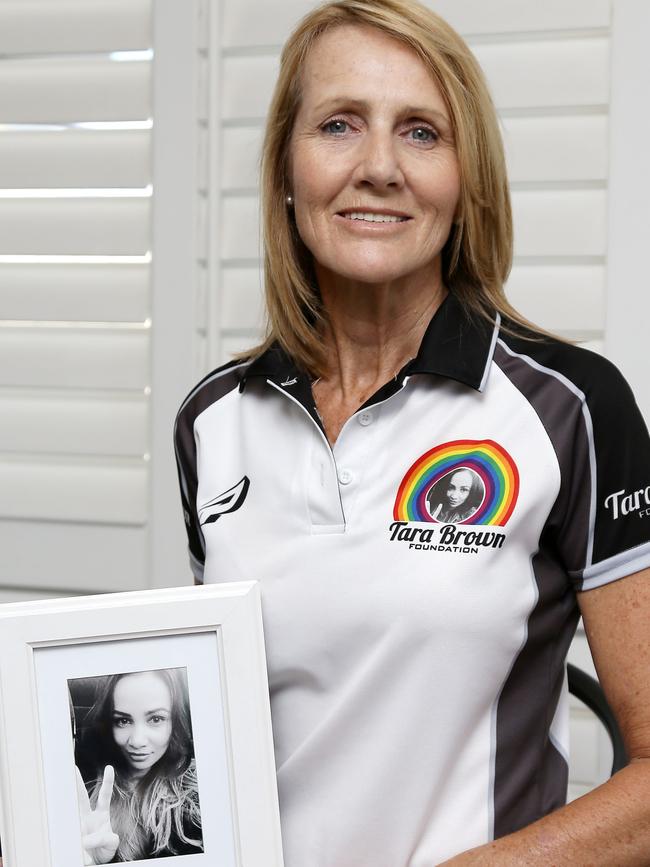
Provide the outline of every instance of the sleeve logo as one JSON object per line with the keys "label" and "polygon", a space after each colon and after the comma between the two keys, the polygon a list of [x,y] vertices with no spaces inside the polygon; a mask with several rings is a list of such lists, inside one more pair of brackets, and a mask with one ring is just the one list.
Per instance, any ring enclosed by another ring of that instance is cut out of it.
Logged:
{"label": "sleeve logo", "polygon": [[230,513],[235,511],[241,507],[246,497],[250,484],[250,479],[245,475],[238,483],[200,506],[198,514],[199,520],[201,526],[215,522],[224,514]]}
{"label": "sleeve logo", "polygon": [[638,489],[629,495],[624,488],[607,496],[604,501],[604,508],[611,513],[613,520],[618,520],[618,518],[635,512],[638,513],[638,517],[650,516],[650,484],[647,487]]}

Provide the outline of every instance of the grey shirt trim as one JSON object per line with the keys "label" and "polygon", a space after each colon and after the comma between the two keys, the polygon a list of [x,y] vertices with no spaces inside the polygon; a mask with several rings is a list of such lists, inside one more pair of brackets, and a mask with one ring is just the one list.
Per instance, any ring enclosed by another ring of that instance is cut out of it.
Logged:
{"label": "grey shirt trim", "polygon": [[634,573],[650,566],[650,542],[620,553],[611,557],[584,570],[581,590],[589,590]]}
{"label": "grey shirt trim", "polygon": [[492,338],[486,361],[484,372],[480,383],[477,389],[481,392],[484,391],[490,371],[494,353],[499,333],[501,321],[501,316],[497,311],[496,315]]}

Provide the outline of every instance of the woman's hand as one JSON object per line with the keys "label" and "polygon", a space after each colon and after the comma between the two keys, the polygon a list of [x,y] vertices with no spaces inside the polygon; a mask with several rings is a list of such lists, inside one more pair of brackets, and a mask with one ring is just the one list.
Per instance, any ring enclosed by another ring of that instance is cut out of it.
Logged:
{"label": "woman's hand", "polygon": [[109,864],[116,853],[120,838],[112,830],[110,819],[110,809],[114,780],[114,770],[110,765],[105,767],[102,783],[97,800],[95,810],[92,809],[86,788],[78,768],[76,768],[78,798],[79,804],[84,865]]}

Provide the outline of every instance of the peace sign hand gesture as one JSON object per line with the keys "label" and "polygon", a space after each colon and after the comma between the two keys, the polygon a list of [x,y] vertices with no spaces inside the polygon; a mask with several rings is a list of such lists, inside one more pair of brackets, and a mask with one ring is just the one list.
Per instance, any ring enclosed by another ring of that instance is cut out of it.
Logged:
{"label": "peace sign hand gesture", "polygon": [[95,809],[92,809],[86,788],[78,768],[76,768],[77,788],[79,804],[84,865],[108,864],[116,853],[120,838],[112,830],[110,819],[110,804],[112,796],[114,780],[114,768],[108,764],[105,769]]}

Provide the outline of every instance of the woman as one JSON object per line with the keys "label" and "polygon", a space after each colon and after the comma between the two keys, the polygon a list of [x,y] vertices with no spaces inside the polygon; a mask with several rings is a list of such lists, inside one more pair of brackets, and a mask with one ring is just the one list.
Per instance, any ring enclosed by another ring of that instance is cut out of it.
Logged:
{"label": "woman", "polygon": [[[103,864],[202,852],[201,822],[185,672],[179,668],[102,677],[97,697],[84,725],[85,735],[76,746],[76,760],[90,781],[85,786],[81,773],[77,771],[78,792],[85,864]],[[89,761],[95,768],[88,774]]]}
{"label": "woman", "polygon": [[[512,258],[511,213],[498,123],[480,70],[464,42],[440,18],[414,0],[340,0],[310,12],[286,41],[268,119],[262,159],[262,198],[269,335],[263,346],[206,377],[183,402],[176,423],[176,449],[192,566],[197,582],[260,579],[286,867],[428,867],[435,864],[643,864],[650,849],[650,687],[648,641],[650,520],[631,512],[614,520],[607,496],[650,484],[650,447],[647,431],[626,385],[607,360],[538,332],[511,309],[502,292]],[[567,806],[565,657],[581,612],[604,688],[623,728],[631,763],[609,783]],[[426,505],[431,479],[464,466],[476,467],[486,487],[483,502],[466,527],[435,523]],[[227,510],[218,505],[232,489],[244,492]]]}
{"label": "woman", "polygon": [[432,518],[436,521],[442,523],[454,523],[466,521],[476,513],[483,499],[484,489],[479,477],[469,469],[463,468],[442,479],[435,485],[431,489],[427,495],[427,504]]}

